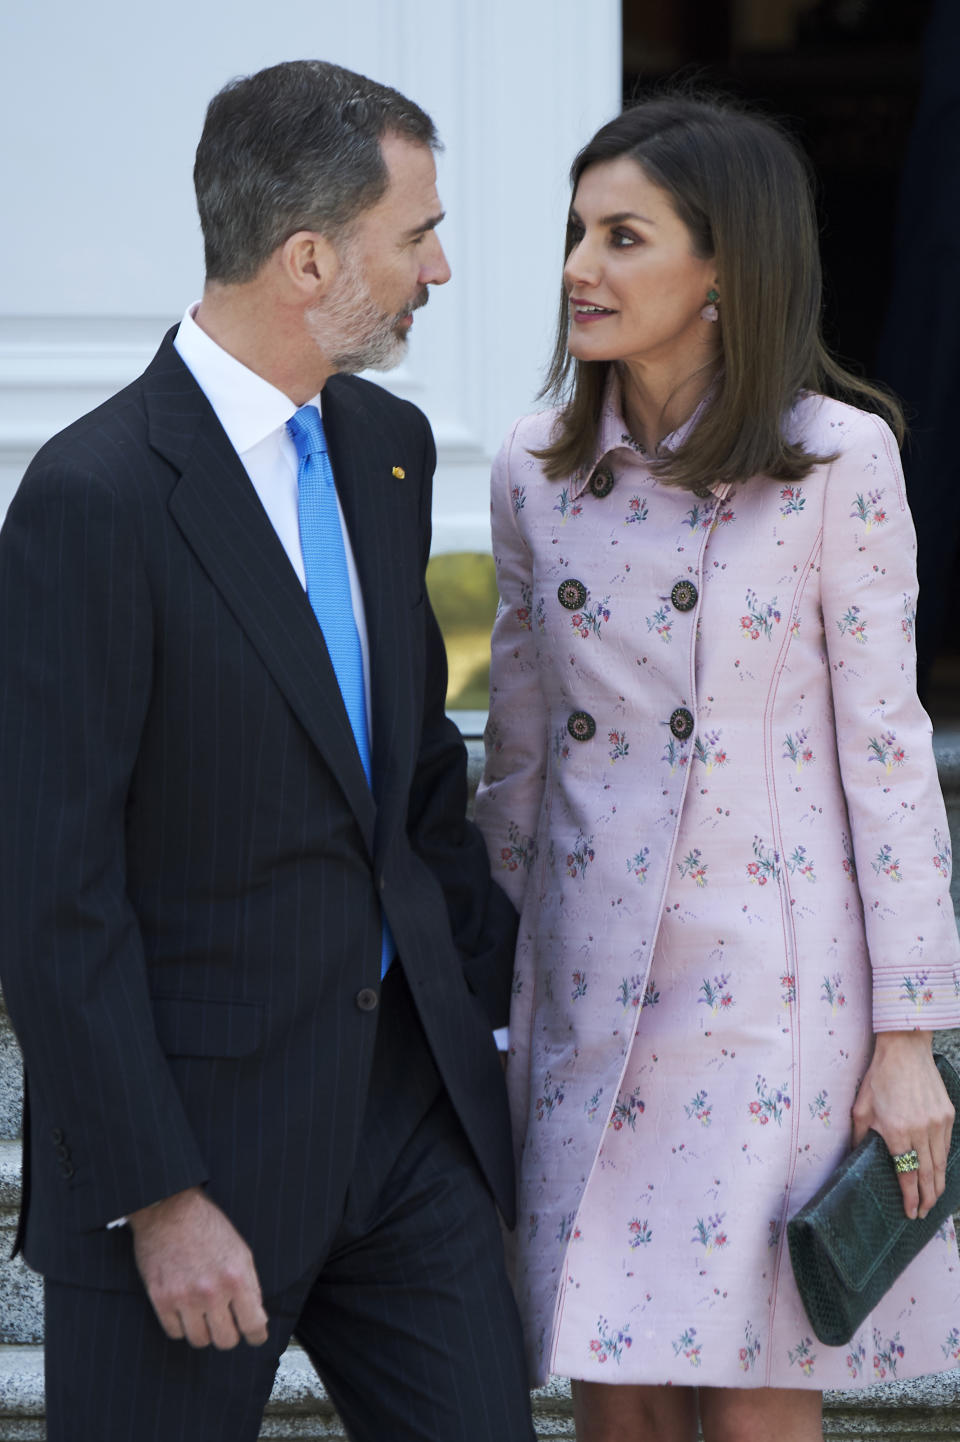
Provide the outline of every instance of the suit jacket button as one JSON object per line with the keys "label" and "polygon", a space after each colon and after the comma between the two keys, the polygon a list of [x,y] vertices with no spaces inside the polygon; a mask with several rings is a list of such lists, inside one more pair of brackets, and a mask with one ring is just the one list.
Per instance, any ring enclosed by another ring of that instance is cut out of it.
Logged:
{"label": "suit jacket button", "polygon": [[698,598],[698,590],[691,580],[680,580],[673,586],[670,597],[672,605],[679,611],[686,612],[694,608]]}
{"label": "suit jacket button", "polygon": [[694,720],[691,712],[686,707],[678,707],[672,712],[669,722],[669,727],[672,735],[679,740],[686,740],[692,735],[694,728]]}
{"label": "suit jacket button", "polygon": [[364,1012],[370,1012],[376,1009],[379,1000],[377,991],[371,988],[362,988],[356,995],[355,1000],[357,1007]]}
{"label": "suit jacket button", "polygon": [[596,723],[593,717],[585,711],[575,711],[570,714],[567,723],[567,729],[572,738],[580,742],[585,742],[592,739],[596,731]]}
{"label": "suit jacket button", "polygon": [[568,578],[559,585],[557,594],[559,602],[564,608],[572,611],[577,610],[585,605],[587,598],[587,590],[581,581],[575,578]]}
{"label": "suit jacket button", "polygon": [[69,1149],[65,1144],[61,1143],[56,1146],[56,1155],[62,1159],[69,1159],[70,1155]]}
{"label": "suit jacket button", "polygon": [[75,1169],[69,1161],[61,1160],[58,1165],[63,1177],[68,1181],[75,1173]]}
{"label": "suit jacket button", "polygon": [[58,1145],[63,1142],[63,1133],[61,1129],[57,1128],[53,1128],[51,1131],[51,1138],[54,1145]]}

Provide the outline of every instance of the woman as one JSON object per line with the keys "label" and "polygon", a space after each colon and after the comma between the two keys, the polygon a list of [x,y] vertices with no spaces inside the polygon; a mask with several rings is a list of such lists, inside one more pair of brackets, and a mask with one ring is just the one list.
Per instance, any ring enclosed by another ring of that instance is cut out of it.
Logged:
{"label": "woman", "polygon": [[852,1141],[874,1126],[894,1155],[917,1150],[918,1168],[902,1177],[906,1211],[924,1216],[941,1190],[953,1114],[931,1059],[931,1029],[960,1024],[960,952],[949,892],[950,848],[926,719],[914,691],[914,542],[894,436],[880,417],[819,393],[825,389],[900,421],[894,404],[829,359],[818,336],[821,293],[815,216],[805,166],[773,125],[714,102],[670,97],[644,103],[604,127],[575,159],[559,337],[550,382],[559,407],[517,423],[493,470],[493,536],[502,604],[494,633],[487,766],[476,809],[500,878],[522,913],[508,1067],[522,1185],[516,1276],[535,1377],[571,1375],[580,1442],[694,1439],[698,1410],[707,1442],[807,1442],[820,1436],[821,1391],[952,1367],[960,1356],[960,1270],[952,1225],[944,1227],[844,1349],[816,1343],[796,1292],[785,1243],[785,1223],[836,1166]]}

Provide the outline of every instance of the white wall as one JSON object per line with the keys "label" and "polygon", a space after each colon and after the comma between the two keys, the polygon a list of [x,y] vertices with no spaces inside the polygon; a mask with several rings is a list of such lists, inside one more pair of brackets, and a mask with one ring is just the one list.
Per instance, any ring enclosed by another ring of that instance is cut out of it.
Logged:
{"label": "white wall", "polygon": [[423,406],[434,424],[440,456],[435,512],[435,549],[487,548],[487,467],[510,420],[532,406],[549,348],[558,291],[567,168],[576,150],[620,105],[620,0],[233,0],[169,0],[150,8],[133,0],[4,0],[0,22],[0,131],[4,136],[0,258],[0,515],[31,455],[45,438],[135,376],[202,285],[202,252],[191,187],[192,158],[207,99],[229,78],[287,58],[320,55],[406,90],[432,114],[447,146],[439,162],[441,197],[449,214],[440,231],[455,277],[417,317],[410,357],[403,369],[379,379]]}

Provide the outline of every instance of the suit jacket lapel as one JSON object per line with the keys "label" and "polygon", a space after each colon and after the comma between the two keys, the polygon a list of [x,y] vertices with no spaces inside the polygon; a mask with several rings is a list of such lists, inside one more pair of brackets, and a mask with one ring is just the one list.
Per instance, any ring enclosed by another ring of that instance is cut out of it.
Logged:
{"label": "suit jacket lapel", "polygon": [[372,852],[376,809],[319,625],[280,542],[243,467],[206,400],[175,352],[166,344],[144,376],[151,444],[182,472],[171,495],[169,509],[182,534],[237,619],[314,744],[328,762],[360,824]]}

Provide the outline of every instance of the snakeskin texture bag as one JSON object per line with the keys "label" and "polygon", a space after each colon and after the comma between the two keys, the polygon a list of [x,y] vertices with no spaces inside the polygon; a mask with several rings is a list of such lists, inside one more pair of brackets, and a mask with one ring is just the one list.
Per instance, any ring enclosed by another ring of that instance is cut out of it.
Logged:
{"label": "snakeskin texture bag", "polygon": [[[955,1124],[947,1163],[945,1192],[923,1220],[910,1220],[905,1214],[897,1173],[883,1139],[873,1130],[846,1158],[808,1203],[787,1223],[788,1244],[796,1283],[813,1330],[824,1345],[844,1345],[905,1268],[960,1205],[960,1124]],[[945,1057],[937,1054],[934,1061],[960,1121],[960,1077]]]}

